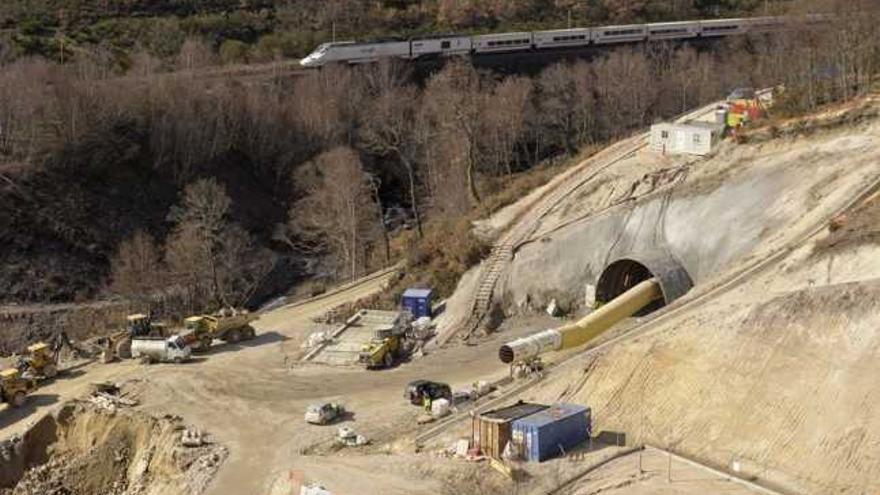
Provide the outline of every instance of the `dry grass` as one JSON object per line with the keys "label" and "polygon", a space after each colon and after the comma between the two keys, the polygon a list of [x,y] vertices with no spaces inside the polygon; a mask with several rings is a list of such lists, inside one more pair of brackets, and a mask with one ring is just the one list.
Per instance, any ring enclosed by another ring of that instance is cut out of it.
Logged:
{"label": "dry grass", "polygon": [[834,219],[829,226],[830,235],[817,242],[813,254],[822,254],[832,251],[838,251],[871,243],[880,243],[880,192],[859,205],[849,212]]}

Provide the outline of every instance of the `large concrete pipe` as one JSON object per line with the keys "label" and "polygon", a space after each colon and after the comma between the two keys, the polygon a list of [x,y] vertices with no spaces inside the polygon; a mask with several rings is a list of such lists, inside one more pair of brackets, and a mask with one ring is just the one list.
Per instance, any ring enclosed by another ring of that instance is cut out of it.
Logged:
{"label": "large concrete pipe", "polygon": [[499,349],[499,357],[503,363],[518,362],[534,358],[543,353],[577,347],[589,342],[621,320],[630,317],[663,296],[657,278],[651,278],[641,282],[583,318],[576,322],[559,328],[546,330],[505,344]]}

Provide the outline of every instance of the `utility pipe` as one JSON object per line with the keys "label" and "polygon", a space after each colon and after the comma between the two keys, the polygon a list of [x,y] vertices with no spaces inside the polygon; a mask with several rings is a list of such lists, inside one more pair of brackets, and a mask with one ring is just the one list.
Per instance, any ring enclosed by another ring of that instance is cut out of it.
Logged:
{"label": "utility pipe", "polygon": [[657,278],[651,278],[640,283],[576,322],[557,328],[547,330],[503,344],[499,350],[499,358],[503,363],[521,362],[534,358],[544,353],[577,347],[585,344],[600,335],[621,320],[629,317],[663,296]]}

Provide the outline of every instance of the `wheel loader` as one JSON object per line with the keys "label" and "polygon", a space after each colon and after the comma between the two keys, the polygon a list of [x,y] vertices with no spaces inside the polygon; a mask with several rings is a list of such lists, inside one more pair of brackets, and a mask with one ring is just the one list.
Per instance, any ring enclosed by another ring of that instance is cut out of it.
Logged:
{"label": "wheel loader", "polygon": [[230,343],[236,343],[240,341],[253,339],[256,334],[255,330],[249,323],[258,317],[245,312],[229,311],[231,312],[222,312],[216,315],[194,315],[185,319],[185,325],[186,331],[183,335],[185,341],[196,351],[205,351],[210,348],[214,339],[218,339]]}
{"label": "wheel loader", "polygon": [[2,401],[14,407],[20,407],[24,405],[27,396],[32,390],[36,388],[36,383],[31,379],[27,379],[22,377],[18,369],[11,368],[0,371],[0,397]]}
{"label": "wheel loader", "polygon": [[371,341],[364,346],[359,356],[359,362],[369,369],[387,368],[393,366],[403,352],[404,337],[403,333],[395,331],[396,327],[378,328],[374,333]]}
{"label": "wheel loader", "polygon": [[50,348],[49,343],[41,342],[32,345],[27,348],[27,353],[22,357],[17,366],[23,377],[29,378],[48,379],[54,378],[58,373],[57,355]]}

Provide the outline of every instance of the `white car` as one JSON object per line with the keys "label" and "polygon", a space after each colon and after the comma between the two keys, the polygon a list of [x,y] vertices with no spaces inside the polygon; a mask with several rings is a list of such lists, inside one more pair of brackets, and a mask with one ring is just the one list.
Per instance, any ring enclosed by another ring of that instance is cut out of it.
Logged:
{"label": "white car", "polygon": [[304,418],[307,423],[321,425],[328,424],[341,417],[345,410],[342,405],[334,403],[323,403],[321,404],[311,404],[306,410]]}

